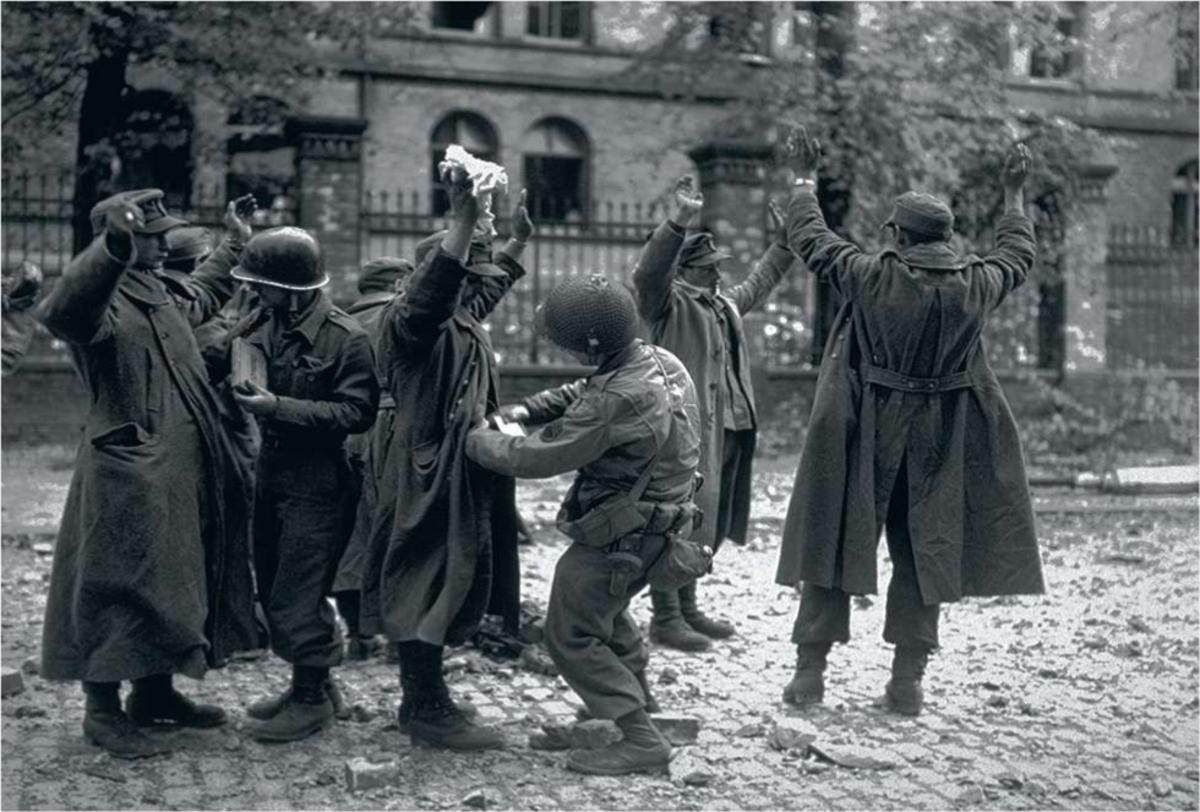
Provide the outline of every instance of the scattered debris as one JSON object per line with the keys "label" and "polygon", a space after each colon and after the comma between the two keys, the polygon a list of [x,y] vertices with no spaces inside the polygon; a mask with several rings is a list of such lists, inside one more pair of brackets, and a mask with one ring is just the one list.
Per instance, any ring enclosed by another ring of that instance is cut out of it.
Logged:
{"label": "scattered debris", "polygon": [[557,667],[553,662],[547,652],[539,645],[527,645],[521,652],[519,656],[519,664],[526,671],[547,676],[558,676],[559,672]]}
{"label": "scattered debris", "polygon": [[1156,797],[1165,797],[1171,794],[1174,789],[1172,782],[1161,776],[1153,779],[1152,785],[1153,793]]}
{"label": "scattered debris", "polygon": [[24,691],[24,681],[21,672],[10,669],[4,669],[0,678],[0,696],[6,697],[18,694]]}
{"label": "scattered debris", "polygon": [[957,803],[963,805],[974,805],[983,803],[986,799],[983,788],[978,785],[972,785],[955,798]]}
{"label": "scattered debris", "polygon": [[675,684],[678,682],[679,674],[674,668],[668,667],[664,667],[659,674],[658,680],[659,684],[668,685]]}
{"label": "scattered debris", "polygon": [[373,763],[364,758],[358,757],[345,762],[345,778],[347,791],[356,792],[390,786],[398,782],[400,775],[400,769],[397,762]]}
{"label": "scattered debris", "polygon": [[768,744],[774,749],[782,751],[788,751],[797,750],[804,754],[817,739],[817,731],[814,726],[804,720],[787,717],[777,720],[768,738]]}
{"label": "scattered debris", "polygon": [[696,717],[678,715],[658,714],[652,714],[651,718],[655,726],[672,745],[679,746],[694,744],[698,737],[701,725],[700,720]]}
{"label": "scattered debris", "polygon": [[811,752],[820,758],[843,767],[852,769],[881,770],[893,769],[897,766],[895,761],[878,757],[879,749],[852,745],[831,745],[813,742],[810,746]]}
{"label": "scattered debris", "polygon": [[489,802],[489,798],[483,789],[476,789],[461,799],[461,805],[475,809],[487,809]]}

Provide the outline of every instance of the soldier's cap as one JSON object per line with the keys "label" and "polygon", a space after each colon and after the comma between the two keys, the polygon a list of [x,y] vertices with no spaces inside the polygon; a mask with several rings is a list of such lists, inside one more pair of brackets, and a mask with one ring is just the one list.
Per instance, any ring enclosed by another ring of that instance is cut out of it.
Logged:
{"label": "soldier's cap", "polygon": [[[491,247],[487,243],[473,238],[470,244],[466,266],[468,271],[478,276],[491,277],[499,277],[508,276],[505,272],[491,261],[492,257]],[[416,266],[420,267],[438,247],[448,230],[441,230],[418,242],[414,250]]]}
{"label": "soldier's cap", "polygon": [[376,291],[393,291],[398,281],[407,277],[413,272],[414,268],[412,263],[405,259],[393,257],[381,257],[365,263],[361,268],[357,285],[358,291],[363,294]]}
{"label": "soldier's cap", "polygon": [[884,226],[894,226],[919,235],[946,240],[950,239],[953,230],[954,218],[949,206],[932,195],[910,191],[897,198],[894,202],[892,211]]}
{"label": "soldier's cap", "polygon": [[162,233],[178,227],[187,225],[187,221],[175,217],[167,213],[163,199],[164,195],[161,189],[143,189],[117,193],[97,203],[90,212],[90,219],[94,234],[98,234],[103,230],[105,217],[109,208],[124,202],[132,204],[140,208],[143,215],[144,225],[134,229],[135,233],[153,235]]}
{"label": "soldier's cap", "polygon": [[192,226],[184,226],[173,229],[167,233],[167,243],[168,251],[163,265],[168,265],[174,262],[184,262],[190,260],[196,260],[212,252],[213,248],[212,236],[208,230],[202,227]]}
{"label": "soldier's cap", "polygon": [[679,267],[702,267],[714,265],[726,259],[731,259],[731,255],[717,248],[713,235],[708,232],[698,232],[685,237],[679,254]]}

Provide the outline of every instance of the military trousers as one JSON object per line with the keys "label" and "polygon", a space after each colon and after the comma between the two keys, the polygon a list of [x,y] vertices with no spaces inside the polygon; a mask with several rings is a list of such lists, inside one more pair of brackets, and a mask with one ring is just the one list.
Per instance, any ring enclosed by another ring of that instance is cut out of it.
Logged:
{"label": "military trousers", "polygon": [[[908,486],[903,462],[889,504],[885,527],[889,553],[893,568],[886,599],[883,640],[896,646],[932,649],[938,646],[939,604],[927,604],[923,601],[919,585],[908,518]],[[847,642],[850,637],[850,594],[805,582],[802,589],[800,605],[791,640],[796,644]]]}
{"label": "military trousers", "polygon": [[570,546],[557,563],[551,589],[544,630],[547,649],[564,679],[584,702],[594,718],[615,719],[645,708],[646,698],[638,679],[648,665],[649,649],[628,610],[631,599],[646,586],[645,567],[632,574],[619,595],[613,595],[613,569],[606,557],[607,551],[575,543]]}
{"label": "military trousers", "polygon": [[286,661],[299,666],[332,667],[342,662],[342,638],[333,607],[327,599],[353,524],[353,509],[357,499],[356,479],[341,447],[306,446],[286,448],[266,440],[258,463],[254,512],[254,560],[258,594],[269,626],[271,651]]}

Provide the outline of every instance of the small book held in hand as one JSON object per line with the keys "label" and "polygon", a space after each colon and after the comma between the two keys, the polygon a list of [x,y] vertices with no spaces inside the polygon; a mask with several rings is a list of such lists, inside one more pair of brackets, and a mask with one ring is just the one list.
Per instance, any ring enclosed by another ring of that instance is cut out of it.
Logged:
{"label": "small book held in hand", "polygon": [[233,338],[231,350],[231,384],[236,387],[249,380],[263,388],[267,388],[267,360],[265,354],[257,347],[247,342],[243,337]]}

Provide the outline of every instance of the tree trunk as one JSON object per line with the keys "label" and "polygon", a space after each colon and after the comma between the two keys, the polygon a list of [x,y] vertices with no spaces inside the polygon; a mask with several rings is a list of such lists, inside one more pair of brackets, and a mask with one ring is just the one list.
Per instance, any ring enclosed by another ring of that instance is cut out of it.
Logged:
{"label": "tree trunk", "polygon": [[[126,86],[126,71],[129,53],[125,47],[103,51],[89,66],[80,112],[76,158],[76,179],[72,210],[74,253],[82,251],[93,238],[89,214],[95,203],[116,191],[117,154],[112,145],[112,138],[121,123],[123,94]],[[93,27],[92,39],[112,35]]]}

